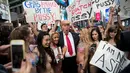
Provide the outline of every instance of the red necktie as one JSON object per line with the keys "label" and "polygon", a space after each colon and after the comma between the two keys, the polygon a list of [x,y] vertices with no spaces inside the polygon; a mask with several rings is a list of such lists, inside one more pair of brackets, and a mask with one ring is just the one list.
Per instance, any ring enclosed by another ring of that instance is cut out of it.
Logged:
{"label": "red necktie", "polygon": [[68,35],[66,35],[66,38],[68,49],[69,54],[72,55],[73,54],[71,42],[70,41]]}

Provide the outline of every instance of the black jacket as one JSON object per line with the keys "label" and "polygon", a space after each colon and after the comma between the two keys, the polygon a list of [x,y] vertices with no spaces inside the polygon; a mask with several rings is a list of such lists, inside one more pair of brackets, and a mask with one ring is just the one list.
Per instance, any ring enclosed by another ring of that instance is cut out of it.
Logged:
{"label": "black jacket", "polygon": [[[79,35],[77,33],[69,32],[71,33],[73,38],[74,38],[74,42],[75,48],[76,54],[77,52],[77,46],[79,42]],[[64,41],[63,32],[62,31],[58,33],[60,34],[59,41],[58,45],[61,46],[62,49],[64,46]]]}

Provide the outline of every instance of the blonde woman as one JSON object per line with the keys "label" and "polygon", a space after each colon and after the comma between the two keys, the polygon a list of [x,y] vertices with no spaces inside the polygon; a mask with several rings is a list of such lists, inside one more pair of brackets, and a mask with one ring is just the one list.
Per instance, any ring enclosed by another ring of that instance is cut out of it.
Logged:
{"label": "blonde woman", "polygon": [[80,33],[80,42],[78,46],[77,57],[78,69],[78,73],[86,73],[87,72],[87,68],[86,68],[88,65],[88,61],[89,51],[89,47],[90,47],[92,43],[90,39],[89,32],[89,30],[85,28],[81,30]]}

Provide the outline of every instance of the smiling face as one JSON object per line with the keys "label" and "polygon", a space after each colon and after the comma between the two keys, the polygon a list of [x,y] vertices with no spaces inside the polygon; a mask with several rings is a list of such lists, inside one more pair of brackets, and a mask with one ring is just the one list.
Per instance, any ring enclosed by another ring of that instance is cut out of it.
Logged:
{"label": "smiling face", "polygon": [[58,44],[59,39],[59,35],[60,34],[56,33],[52,35],[52,41],[54,44]]}
{"label": "smiling face", "polygon": [[45,35],[44,37],[43,35],[42,44],[44,47],[49,47],[50,45],[50,36],[49,35]]}

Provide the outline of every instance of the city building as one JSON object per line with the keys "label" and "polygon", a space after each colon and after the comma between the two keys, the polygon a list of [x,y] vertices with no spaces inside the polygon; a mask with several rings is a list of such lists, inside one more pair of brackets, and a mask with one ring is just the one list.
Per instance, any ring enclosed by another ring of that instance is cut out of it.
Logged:
{"label": "city building", "polygon": [[6,21],[10,21],[10,14],[9,9],[8,0],[0,0],[0,23],[4,23]]}
{"label": "city building", "polygon": [[14,27],[17,27],[18,25],[18,23],[20,23],[24,24],[25,22],[24,17],[22,13],[23,13],[23,9],[22,2],[26,0],[9,0],[10,12],[11,16],[11,20],[13,24]]}

